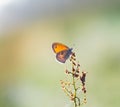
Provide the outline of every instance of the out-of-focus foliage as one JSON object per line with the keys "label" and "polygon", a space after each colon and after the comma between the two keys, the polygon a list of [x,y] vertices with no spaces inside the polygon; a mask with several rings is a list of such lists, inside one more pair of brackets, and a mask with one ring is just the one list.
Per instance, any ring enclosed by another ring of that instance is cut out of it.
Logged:
{"label": "out-of-focus foliage", "polygon": [[34,0],[34,2],[31,0],[22,1],[18,0],[12,0],[7,4],[1,5],[0,10],[0,76],[0,107],[72,107],[72,106],[68,99],[64,94],[61,89],[59,80],[64,79],[64,68],[66,68],[70,65],[68,63],[64,64],[60,64],[56,61],[55,56],[52,50],[51,46],[53,42],[60,42],[65,44],[70,47],[72,47],[75,52],[78,59],[81,65],[82,69],[88,72],[87,77],[86,83],[87,89],[87,103],[84,107],[116,107],[120,106],[120,92],[119,94],[120,87],[119,83],[120,79],[119,77],[120,73],[120,23],[120,17],[119,2],[115,1],[100,1],[95,2],[95,0],[86,1],[82,0],[78,2],[70,0],[66,1],[66,2],[62,0],[58,2],[53,0],[48,1],[44,1],[38,2],[38,0]]}

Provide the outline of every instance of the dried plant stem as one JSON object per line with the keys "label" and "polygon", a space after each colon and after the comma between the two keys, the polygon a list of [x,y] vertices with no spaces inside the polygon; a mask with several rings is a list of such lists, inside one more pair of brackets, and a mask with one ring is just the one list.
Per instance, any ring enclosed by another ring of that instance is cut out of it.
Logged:
{"label": "dried plant stem", "polygon": [[[80,92],[84,94],[86,93],[85,81],[86,73],[87,72],[82,71],[84,72],[80,72],[80,64],[77,62],[76,61],[75,53],[72,53],[71,58],[70,56],[71,68],[70,72],[67,68],[65,71],[66,74],[71,76],[69,77],[71,78],[70,81],[65,81],[61,80],[61,84],[62,88],[66,94],[70,99],[72,102],[73,100],[74,106],[75,107],[80,107],[82,104],[80,98],[81,100],[81,96],[79,96]],[[86,98],[87,97],[83,98],[85,104],[86,102]],[[82,85],[81,87],[79,86]]]}
{"label": "dried plant stem", "polygon": [[74,93],[74,107],[77,107],[76,94],[76,87],[74,75],[72,75],[73,81]]}

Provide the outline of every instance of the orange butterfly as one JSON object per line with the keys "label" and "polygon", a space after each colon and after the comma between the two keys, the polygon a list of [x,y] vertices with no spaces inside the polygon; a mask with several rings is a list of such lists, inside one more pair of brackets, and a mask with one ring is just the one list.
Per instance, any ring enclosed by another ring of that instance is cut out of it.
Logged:
{"label": "orange butterfly", "polygon": [[56,43],[58,42],[54,43],[53,42],[52,47],[53,51],[56,53],[56,58],[59,62],[63,63],[67,62],[66,61],[72,53],[72,48],[70,48],[65,45],[61,43]]}

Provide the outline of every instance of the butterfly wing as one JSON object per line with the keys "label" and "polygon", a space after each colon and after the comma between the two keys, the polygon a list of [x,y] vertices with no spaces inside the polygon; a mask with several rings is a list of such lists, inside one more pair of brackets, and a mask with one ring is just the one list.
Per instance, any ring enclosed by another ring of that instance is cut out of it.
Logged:
{"label": "butterfly wing", "polygon": [[66,50],[60,51],[60,52],[56,54],[56,58],[59,62],[63,63],[67,62],[66,61],[72,53],[72,49],[68,49],[70,50]]}
{"label": "butterfly wing", "polygon": [[53,43],[52,46],[52,48],[55,53],[58,53],[64,50],[69,50],[69,46],[68,48],[66,45],[59,43],[55,42],[57,43]]}

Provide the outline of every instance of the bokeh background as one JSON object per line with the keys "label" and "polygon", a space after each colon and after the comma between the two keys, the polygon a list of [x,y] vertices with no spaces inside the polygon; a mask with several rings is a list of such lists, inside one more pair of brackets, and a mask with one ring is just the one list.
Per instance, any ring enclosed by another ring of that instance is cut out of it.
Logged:
{"label": "bokeh background", "polygon": [[114,0],[0,0],[0,107],[73,107],[71,102],[62,90],[60,84],[60,80],[65,78],[64,70],[68,67],[69,60],[65,64],[61,64],[56,61],[55,56],[50,45],[54,42],[59,42],[63,43],[72,48],[76,53],[77,58],[81,65],[81,69],[88,72],[87,77],[86,83],[87,87],[87,104],[84,105],[84,107],[120,107],[120,1]]}

